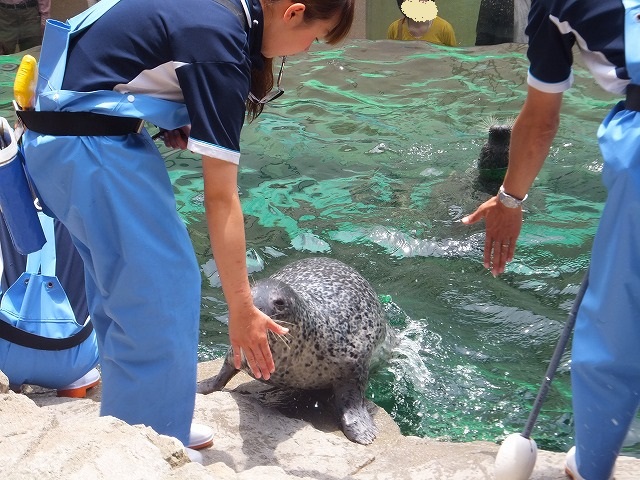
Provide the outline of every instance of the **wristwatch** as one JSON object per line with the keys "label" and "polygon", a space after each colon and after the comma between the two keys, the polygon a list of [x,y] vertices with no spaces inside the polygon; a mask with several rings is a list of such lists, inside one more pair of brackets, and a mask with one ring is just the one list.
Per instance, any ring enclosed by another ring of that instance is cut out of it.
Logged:
{"label": "wristwatch", "polygon": [[528,195],[521,199],[519,199],[510,195],[505,192],[504,186],[501,186],[498,193],[498,199],[502,204],[508,208],[517,208],[521,206],[523,202],[527,199]]}

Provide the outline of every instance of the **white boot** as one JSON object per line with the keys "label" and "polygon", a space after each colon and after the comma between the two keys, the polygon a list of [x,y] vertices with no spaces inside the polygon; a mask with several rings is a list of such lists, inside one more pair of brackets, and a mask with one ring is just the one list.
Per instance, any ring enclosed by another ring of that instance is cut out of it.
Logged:
{"label": "white boot", "polygon": [[[575,456],[576,448],[574,445],[567,453],[565,461],[565,473],[573,480],[585,480],[578,471]],[[609,480],[614,480],[613,472]]]}
{"label": "white boot", "polygon": [[200,424],[196,423],[192,423],[189,438],[189,442],[187,446],[187,449],[199,450],[210,447],[213,443],[213,432],[211,428],[207,426]]}
{"label": "white boot", "polygon": [[100,374],[96,368],[94,368],[79,379],[68,385],[57,389],[57,396],[62,397],[82,398],[86,397],[87,391],[97,385],[100,381]]}

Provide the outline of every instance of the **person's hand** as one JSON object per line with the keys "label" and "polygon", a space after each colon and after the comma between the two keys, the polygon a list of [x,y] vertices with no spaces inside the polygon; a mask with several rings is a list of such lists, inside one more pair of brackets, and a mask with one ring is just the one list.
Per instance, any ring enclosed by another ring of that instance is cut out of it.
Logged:
{"label": "person's hand", "polygon": [[476,211],[462,219],[462,223],[470,225],[484,219],[486,226],[486,233],[484,251],[484,264],[485,268],[491,269],[492,274],[496,276],[504,272],[506,263],[513,259],[516,241],[520,232],[522,224],[522,208],[509,208],[500,203],[496,195],[484,203]]}
{"label": "person's hand", "polygon": [[234,356],[234,364],[236,369],[240,369],[243,353],[255,378],[268,380],[275,367],[268,341],[268,330],[280,335],[285,335],[289,330],[279,325],[253,305],[248,308],[233,316],[230,312],[229,325],[229,334]]}
{"label": "person's hand", "polygon": [[163,140],[166,147],[174,149],[186,149],[189,136],[190,132],[190,125],[186,125],[177,129],[171,130],[163,130],[161,135]]}

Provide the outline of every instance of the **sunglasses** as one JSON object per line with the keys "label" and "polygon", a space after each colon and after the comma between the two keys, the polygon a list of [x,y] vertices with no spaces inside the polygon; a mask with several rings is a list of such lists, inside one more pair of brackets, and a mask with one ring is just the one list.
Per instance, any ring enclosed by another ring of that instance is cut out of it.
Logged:
{"label": "sunglasses", "polygon": [[276,89],[271,91],[261,99],[258,99],[253,93],[249,92],[249,100],[255,103],[264,105],[280,97],[285,91],[281,88],[281,83],[283,71],[287,56],[283,56],[282,61],[276,83]]}

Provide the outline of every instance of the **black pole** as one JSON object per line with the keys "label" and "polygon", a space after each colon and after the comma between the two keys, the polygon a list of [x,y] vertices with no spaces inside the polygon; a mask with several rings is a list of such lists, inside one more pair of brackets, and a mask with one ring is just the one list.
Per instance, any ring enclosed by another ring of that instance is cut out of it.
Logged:
{"label": "black pole", "polygon": [[563,331],[556,346],[552,357],[544,378],[540,389],[534,402],[533,408],[527,420],[527,422],[521,434],[522,437],[529,439],[543,403],[547,395],[552,381],[575,324],[577,313],[587,288],[588,284],[589,269],[587,269],[566,323]]}

